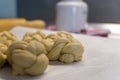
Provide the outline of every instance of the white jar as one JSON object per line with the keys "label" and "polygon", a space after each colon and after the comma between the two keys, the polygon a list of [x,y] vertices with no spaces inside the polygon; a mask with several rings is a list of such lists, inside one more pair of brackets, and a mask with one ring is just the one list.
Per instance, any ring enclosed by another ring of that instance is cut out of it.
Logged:
{"label": "white jar", "polygon": [[85,25],[87,21],[88,9],[87,4],[81,0],[64,0],[59,2],[58,2],[56,6],[56,22],[57,30],[62,30],[72,32],[80,32],[80,30],[85,29]]}

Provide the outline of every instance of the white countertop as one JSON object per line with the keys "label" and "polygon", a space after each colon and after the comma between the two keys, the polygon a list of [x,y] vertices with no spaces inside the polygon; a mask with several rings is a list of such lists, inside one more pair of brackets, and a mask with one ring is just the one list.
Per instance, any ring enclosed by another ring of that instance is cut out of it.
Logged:
{"label": "white countertop", "polygon": [[[114,39],[103,38],[99,37],[85,36],[86,35],[73,34],[75,38],[76,38],[81,41],[85,48],[85,51],[83,56],[83,60],[79,62],[77,62],[70,64],[65,64],[58,62],[50,62],[50,63],[44,75],[34,77],[28,76],[15,76],[10,73],[12,73],[10,68],[5,68],[1,70],[0,71],[0,80],[120,80],[120,40]],[[12,30],[20,39],[24,34],[25,32],[30,31],[36,31],[36,30],[19,27],[16,28]],[[51,33],[51,31],[44,30],[45,33]],[[53,31],[52,33],[54,33]]]}

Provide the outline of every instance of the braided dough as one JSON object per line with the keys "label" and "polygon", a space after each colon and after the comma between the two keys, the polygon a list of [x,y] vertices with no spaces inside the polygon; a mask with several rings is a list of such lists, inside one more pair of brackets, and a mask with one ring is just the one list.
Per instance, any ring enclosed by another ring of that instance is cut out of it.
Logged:
{"label": "braided dough", "polygon": [[[71,63],[75,61],[78,61],[82,59],[82,55],[84,51],[84,47],[83,46],[80,42],[81,41],[76,40],[71,34],[67,32],[62,31],[60,32],[59,32],[55,34],[50,34],[46,36],[42,37],[41,38],[41,34],[33,33],[31,34],[35,34],[34,35],[30,36],[29,37],[28,39],[27,33],[24,37],[23,40],[27,42],[34,41],[34,40],[42,43],[45,48],[47,53],[46,53],[48,58],[50,59],[48,60],[60,60],[62,62],[67,63]],[[42,31],[41,33],[45,35]],[[33,36],[35,35],[37,37],[35,37]]]}
{"label": "braided dough", "polygon": [[40,41],[38,42],[42,41],[42,38],[43,40],[46,36],[43,32],[39,30],[40,31],[34,32],[36,33],[31,32],[27,32],[23,37],[23,41],[28,42],[28,43],[34,40],[36,41]]}
{"label": "braided dough", "polygon": [[45,47],[46,53],[46,54],[50,51],[52,47],[54,42],[51,36],[53,35],[48,36],[47,37],[45,33],[44,33],[40,30],[34,33],[32,32],[28,32],[24,35],[23,40],[24,41],[28,43],[32,41],[37,41],[41,43],[43,43],[41,44]]}
{"label": "braided dough", "polygon": [[0,35],[0,67],[2,67],[5,63],[7,59],[7,53],[6,55],[8,47],[14,42],[18,40],[16,36],[11,32],[3,31],[5,32],[1,32]]}
{"label": "braided dough", "polygon": [[13,42],[18,41],[17,37],[11,32],[7,31],[3,31],[5,32],[1,32],[0,35],[0,43],[1,43],[7,46],[10,46]]}
{"label": "braided dough", "polygon": [[55,35],[59,36],[59,38],[55,40],[55,42],[51,50],[48,54],[47,57],[48,55],[49,60],[60,60],[62,62],[67,63],[71,63],[75,61],[78,61],[82,59],[82,55],[84,51],[84,47],[82,45],[78,40],[74,39],[72,35],[70,33],[66,32],[61,31],[63,32],[59,32]]}
{"label": "braided dough", "polygon": [[47,67],[49,62],[47,56],[45,54],[45,48],[41,43],[36,41],[32,41],[29,43],[27,43],[23,41],[19,41],[14,43],[8,48],[8,62],[12,65],[13,71],[14,74],[16,75],[20,74],[19,75],[27,74],[32,75],[38,75],[44,73],[44,71],[45,71]]}
{"label": "braided dough", "polygon": [[7,57],[6,52],[8,48],[7,46],[1,43],[0,44],[0,67],[2,67],[5,63],[7,59]]}

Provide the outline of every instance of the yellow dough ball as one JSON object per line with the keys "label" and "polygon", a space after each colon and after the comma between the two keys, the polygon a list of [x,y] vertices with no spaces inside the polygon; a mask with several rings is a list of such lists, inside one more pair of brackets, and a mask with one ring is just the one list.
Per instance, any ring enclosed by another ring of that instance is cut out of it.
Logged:
{"label": "yellow dough ball", "polygon": [[19,41],[14,43],[8,48],[8,62],[12,65],[13,71],[14,74],[17,75],[29,74],[30,75],[38,75],[44,73],[44,72],[46,69],[48,65],[49,61],[46,55],[45,54],[45,48],[41,43],[36,41],[32,41],[29,43],[27,43],[23,41]]}

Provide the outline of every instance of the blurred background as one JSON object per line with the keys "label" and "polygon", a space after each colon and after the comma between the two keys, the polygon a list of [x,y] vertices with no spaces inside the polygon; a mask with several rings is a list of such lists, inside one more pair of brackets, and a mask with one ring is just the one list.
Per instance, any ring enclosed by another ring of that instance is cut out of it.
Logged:
{"label": "blurred background", "polygon": [[[30,1],[26,0],[0,0],[0,18],[12,18],[23,17],[29,20],[36,19],[41,19],[45,20],[48,24],[53,24],[55,21],[55,6],[58,1],[61,1],[59,0],[28,0]],[[89,22],[106,23],[120,23],[120,0],[85,0],[83,1],[87,2],[89,8],[88,21]]]}

